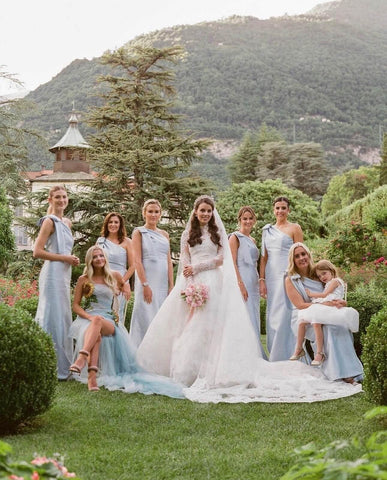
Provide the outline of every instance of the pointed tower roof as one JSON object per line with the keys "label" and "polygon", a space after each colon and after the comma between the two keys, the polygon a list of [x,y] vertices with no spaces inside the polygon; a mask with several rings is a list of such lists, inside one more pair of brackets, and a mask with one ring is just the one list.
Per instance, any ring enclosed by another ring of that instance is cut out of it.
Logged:
{"label": "pointed tower roof", "polygon": [[58,150],[62,148],[90,148],[80,132],[78,128],[78,119],[75,112],[73,107],[69,120],[69,126],[66,132],[62,138],[52,147],[48,150],[54,153]]}

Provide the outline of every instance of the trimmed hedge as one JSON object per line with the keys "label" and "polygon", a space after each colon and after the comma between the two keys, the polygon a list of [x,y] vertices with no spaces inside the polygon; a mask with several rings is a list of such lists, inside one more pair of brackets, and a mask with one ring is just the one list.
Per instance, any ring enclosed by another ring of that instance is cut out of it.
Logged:
{"label": "trimmed hedge", "polygon": [[51,337],[35,322],[29,313],[22,309],[0,304],[0,431],[5,432],[14,430],[20,424],[46,411],[51,405],[54,398],[57,383],[56,374],[56,355]]}
{"label": "trimmed hedge", "polygon": [[378,404],[387,405],[387,306],[371,317],[371,320],[366,332],[362,337],[363,351],[362,359],[364,364],[364,371],[365,375],[364,384],[364,389],[369,400]]}

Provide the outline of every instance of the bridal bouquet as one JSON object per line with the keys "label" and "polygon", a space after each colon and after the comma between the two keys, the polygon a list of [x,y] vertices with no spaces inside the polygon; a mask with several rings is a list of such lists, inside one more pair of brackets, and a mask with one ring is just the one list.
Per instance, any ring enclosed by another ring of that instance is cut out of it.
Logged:
{"label": "bridal bouquet", "polygon": [[209,298],[209,289],[207,285],[201,284],[190,284],[181,294],[182,297],[190,307],[194,308],[202,306]]}

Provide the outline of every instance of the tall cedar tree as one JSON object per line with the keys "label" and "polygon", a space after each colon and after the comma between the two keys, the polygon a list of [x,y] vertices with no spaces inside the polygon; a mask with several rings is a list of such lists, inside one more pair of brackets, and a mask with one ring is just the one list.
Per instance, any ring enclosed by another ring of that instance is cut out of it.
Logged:
{"label": "tall cedar tree", "polygon": [[119,211],[125,219],[129,234],[134,227],[143,224],[141,209],[145,199],[158,198],[163,206],[163,222],[172,235],[175,249],[179,247],[177,240],[182,226],[188,217],[195,197],[209,190],[208,182],[198,177],[194,178],[186,173],[193,160],[197,158],[209,142],[195,140],[179,128],[181,117],[173,112],[175,93],[173,85],[174,74],[170,67],[183,56],[183,48],[176,46],[161,49],[137,44],[104,53],[102,63],[111,67],[114,74],[102,76],[99,80],[103,86],[100,96],[103,104],[92,109],[88,117],[88,122],[97,132],[88,140],[91,146],[90,160],[98,175],[90,193],[77,196],[72,203],[72,211],[81,212],[80,221],[73,225],[83,236],[84,247],[90,245],[98,234],[96,227],[101,225],[103,217],[110,211]]}
{"label": "tall cedar tree", "polygon": [[380,186],[385,185],[387,182],[387,133],[384,133],[383,138],[382,148],[381,155],[382,161],[381,159],[379,182]]}

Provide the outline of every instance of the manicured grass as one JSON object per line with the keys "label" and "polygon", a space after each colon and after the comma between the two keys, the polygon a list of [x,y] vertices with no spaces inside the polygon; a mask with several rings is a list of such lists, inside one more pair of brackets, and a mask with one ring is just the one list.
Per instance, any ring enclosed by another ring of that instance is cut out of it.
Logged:
{"label": "manicured grass", "polygon": [[339,400],[308,404],[199,404],[157,396],[147,396],[102,390],[97,393],[89,393],[84,385],[73,381],[59,383],[55,403],[52,409],[18,434],[1,438],[12,445],[14,451],[13,458],[19,460],[29,460],[35,452],[48,455],[58,452],[64,455],[66,466],[84,480],[163,479],[247,479],[264,480],[279,479],[293,463],[292,454],[293,449],[314,440],[320,447],[336,439],[348,439],[354,435],[366,436],[377,427],[377,421],[365,421],[362,417],[363,413],[372,407],[361,394]]}

